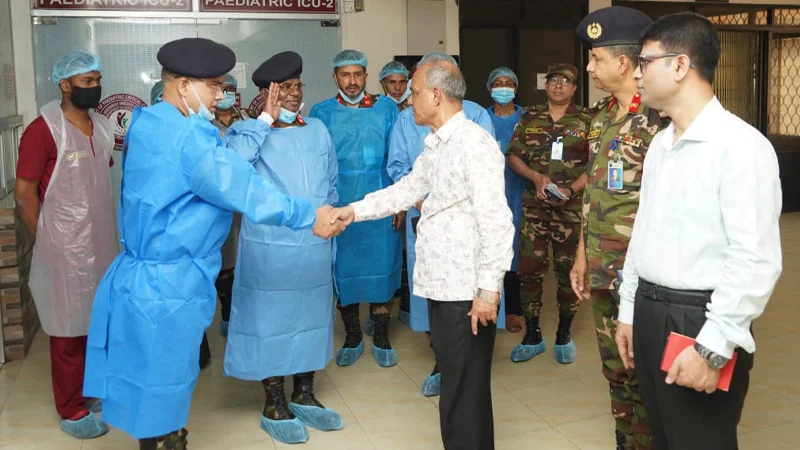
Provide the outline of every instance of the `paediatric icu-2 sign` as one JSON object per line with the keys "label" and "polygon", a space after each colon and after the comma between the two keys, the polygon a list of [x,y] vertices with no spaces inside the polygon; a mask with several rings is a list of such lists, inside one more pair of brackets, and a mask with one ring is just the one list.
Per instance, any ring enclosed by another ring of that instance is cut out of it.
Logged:
{"label": "paediatric icu-2 sign", "polygon": [[334,14],[338,13],[338,0],[201,0],[200,5],[200,10],[206,12],[239,12],[262,13],[321,13]]}

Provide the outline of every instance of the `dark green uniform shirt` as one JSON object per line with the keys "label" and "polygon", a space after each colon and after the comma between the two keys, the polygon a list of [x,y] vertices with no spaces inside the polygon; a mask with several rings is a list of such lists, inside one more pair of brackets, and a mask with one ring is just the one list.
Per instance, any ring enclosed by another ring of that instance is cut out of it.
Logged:
{"label": "dark green uniform shirt", "polygon": [[[643,165],[647,150],[655,134],[669,124],[669,120],[661,117],[657,111],[641,105],[638,93],[633,99],[628,112],[620,121],[616,119],[619,109],[618,101],[610,96],[598,102],[592,109],[593,117],[588,135],[589,157],[587,169],[588,179],[583,198],[583,226],[590,285],[591,289],[612,289],[617,270],[623,269],[626,253],[638,207]],[[609,189],[609,160],[622,162],[622,189]]]}
{"label": "dark green uniform shirt", "polygon": [[[565,115],[556,122],[552,121],[547,104],[526,109],[514,131],[507,154],[519,157],[534,171],[547,176],[559,187],[567,188],[586,171],[587,153],[586,141],[591,118],[585,108],[571,104],[566,111]],[[525,217],[532,217],[540,220],[581,223],[581,197],[579,193],[561,206],[552,206],[536,198],[536,186],[529,180],[523,198],[523,206],[525,210]],[[561,160],[551,160],[552,146],[560,137],[563,147]]]}

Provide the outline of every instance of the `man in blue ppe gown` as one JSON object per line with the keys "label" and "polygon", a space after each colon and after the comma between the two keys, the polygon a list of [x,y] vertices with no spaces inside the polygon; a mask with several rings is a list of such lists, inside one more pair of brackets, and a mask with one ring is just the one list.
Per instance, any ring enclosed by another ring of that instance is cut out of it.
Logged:
{"label": "man in blue ppe gown", "polygon": [[[409,108],[400,113],[392,133],[387,170],[393,181],[397,182],[411,172],[413,164],[425,148],[424,139],[431,132],[429,127],[418,125],[414,122],[413,109]],[[427,299],[416,296],[412,294],[408,307],[401,305],[400,319],[415,331],[429,332],[428,311]],[[409,286],[413,286],[413,272],[416,259],[416,224],[419,219],[422,200],[413,208],[409,209],[406,219],[406,244]],[[494,136],[494,129],[488,113],[483,107],[471,101],[463,100],[463,111],[467,118],[479,125]],[[439,395],[441,378],[437,366],[423,383],[422,391],[425,396]],[[457,66],[456,60],[446,53],[433,52],[424,56],[417,65],[421,67],[424,63],[447,62]],[[502,314],[497,326],[501,328],[505,326]]]}
{"label": "man in blue ppe gown", "polygon": [[[487,109],[495,129],[495,136],[502,152],[506,152],[514,130],[523,112],[523,108],[513,102],[518,89],[519,83],[517,75],[510,69],[506,67],[498,67],[490,73],[486,86],[493,100],[493,105]],[[519,257],[519,237],[522,214],[522,197],[526,181],[507,167],[505,173],[507,201],[512,212],[515,229],[514,252],[511,269],[506,275],[504,282],[505,302],[505,311],[508,331],[514,333],[521,331],[524,323],[520,297],[520,282],[517,272]]]}
{"label": "man in blue ppe gown", "polygon": [[402,111],[408,107],[408,97],[410,96],[409,77],[409,70],[399,61],[391,61],[381,68],[379,76],[380,82],[385,95],[390,99],[397,103],[399,111]]}
{"label": "man in blue ppe gown", "polygon": [[[215,283],[221,307],[221,319],[219,325],[221,336],[227,336],[231,311],[232,288],[234,281],[234,270],[237,257],[238,240],[242,217],[235,212],[230,232],[222,248],[222,265],[220,273]],[[218,103],[215,113],[215,119],[211,122],[220,132],[221,136],[226,136],[229,128],[236,122],[253,118],[257,118],[258,114],[246,108],[240,108],[235,105],[238,83],[230,73],[223,77],[222,89],[224,98]]]}
{"label": "man in blue ppe gown", "polygon": [[[235,65],[235,55],[229,48],[206,39],[192,38],[166,43],[158,52],[164,86],[163,101],[148,108],[135,110],[128,133],[119,216],[122,252],[113,262],[100,284],[93,307],[89,331],[84,393],[104,400],[104,420],[140,440],[140,449],[185,449],[190,402],[199,371],[198,361],[201,336],[212,320],[216,304],[213,284],[221,265],[221,246],[231,226],[232,211],[240,211],[251,221],[300,229],[313,228],[315,234],[330,238],[341,229],[330,226],[330,206],[315,210],[309,201],[286,196],[256,172],[250,163],[222,145],[219,131],[210,124],[218,101],[222,98],[221,77]],[[268,100],[260,119],[234,123],[238,136],[230,145],[259,147],[271,130],[269,125],[278,114],[277,91]]]}
{"label": "man in blue ppe gown", "polygon": [[[261,422],[263,428],[277,441],[290,444],[305,442],[308,437],[306,425],[325,431],[340,429],[344,426],[340,415],[319,403],[314,394],[314,372],[325,368],[333,356],[333,319],[332,242],[313,236],[310,230],[294,230],[273,225],[258,224],[245,217],[241,230],[237,274],[234,282],[232,311],[224,365],[225,374],[239,379],[262,382],[266,396]],[[268,88],[279,90],[280,116],[260,148],[241,148],[240,155],[252,163],[260,174],[286,195],[309,198],[315,207],[337,203],[338,166],[333,141],[323,123],[317,119],[300,117],[303,95],[301,79],[302,59],[297,53],[289,51],[276,54],[261,65],[251,77],[264,95]],[[294,376],[294,388],[289,405],[285,400],[285,376]]]}
{"label": "man in blue ppe gown", "polygon": [[[400,286],[402,258],[402,237],[398,229],[402,222],[402,217],[396,216],[368,223],[361,223],[347,229],[336,241],[337,253],[334,273],[340,309],[346,333],[345,343],[336,356],[338,366],[353,365],[365,350],[359,316],[359,303],[370,303],[370,315],[375,317],[372,352],[377,363],[384,368],[397,365],[397,353],[391,346],[388,335],[389,322],[393,296]],[[340,202],[350,203],[392,184],[386,169],[388,150],[391,131],[397,116],[397,105],[386,97],[370,95],[365,91],[367,75],[367,61],[364,54],[355,50],[344,50],[335,56],[333,79],[340,91],[336,96],[313,106],[309,117],[320,119],[329,130],[335,146],[339,169],[338,191]]]}

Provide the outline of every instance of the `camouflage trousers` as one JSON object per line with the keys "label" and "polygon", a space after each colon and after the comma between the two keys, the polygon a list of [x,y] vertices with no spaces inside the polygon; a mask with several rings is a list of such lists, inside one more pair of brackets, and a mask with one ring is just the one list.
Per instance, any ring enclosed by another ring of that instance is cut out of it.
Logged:
{"label": "camouflage trousers", "polygon": [[183,429],[161,436],[153,438],[139,439],[139,446],[140,450],[186,450],[188,445],[187,440],[188,431]]}
{"label": "camouflage trousers", "polygon": [[580,223],[572,223],[552,221],[544,221],[525,216],[520,237],[520,256],[518,270],[518,274],[520,282],[522,311],[526,317],[532,317],[539,316],[542,306],[543,280],[549,269],[550,260],[548,251],[552,244],[553,265],[558,287],[557,294],[557,301],[559,309],[563,311],[577,312],[579,302],[571,287],[569,276],[574,261],[579,239]]}
{"label": "camouflage trousers", "polygon": [[602,366],[602,373],[609,382],[612,414],[616,422],[616,429],[624,433],[627,437],[626,450],[652,450],[650,429],[647,420],[647,416],[639,389],[639,384],[634,370],[625,370],[615,340],[618,305],[610,290],[594,289],[591,293],[592,308]]}

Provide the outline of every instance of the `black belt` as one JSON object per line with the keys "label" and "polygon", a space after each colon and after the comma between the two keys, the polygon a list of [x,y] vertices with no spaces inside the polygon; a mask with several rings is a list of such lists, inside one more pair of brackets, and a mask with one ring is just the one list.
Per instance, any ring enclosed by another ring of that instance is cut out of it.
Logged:
{"label": "black belt", "polygon": [[710,302],[712,291],[694,290],[678,290],[659,286],[640,278],[638,288],[638,293],[642,295],[645,299],[666,303],[670,303],[694,306],[705,308],[706,304]]}

